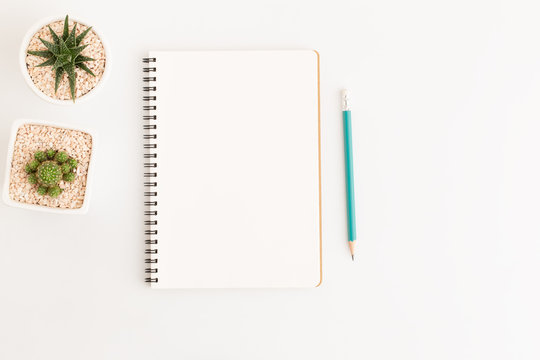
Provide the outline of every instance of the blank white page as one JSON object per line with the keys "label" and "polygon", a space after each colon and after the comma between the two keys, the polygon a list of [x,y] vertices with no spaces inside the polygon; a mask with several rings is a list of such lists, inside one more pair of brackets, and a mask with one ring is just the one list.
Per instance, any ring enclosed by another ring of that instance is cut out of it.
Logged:
{"label": "blank white page", "polygon": [[321,282],[319,91],[319,60],[316,51],[220,51],[150,52],[148,57],[155,58],[155,96],[157,133],[157,228],[156,281],[151,287],[160,288],[286,287],[315,287]]}

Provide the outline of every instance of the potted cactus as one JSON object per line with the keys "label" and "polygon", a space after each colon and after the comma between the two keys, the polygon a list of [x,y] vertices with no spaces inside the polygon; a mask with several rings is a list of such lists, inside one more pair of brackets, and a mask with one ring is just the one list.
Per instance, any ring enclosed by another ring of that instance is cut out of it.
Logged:
{"label": "potted cactus", "polygon": [[72,20],[67,16],[62,20],[57,19],[42,21],[30,29],[23,41],[20,54],[21,68],[24,77],[29,86],[42,98],[54,103],[61,104],[74,103],[76,99],[87,99],[103,82],[110,68],[110,63],[103,39],[98,34],[93,27]]}
{"label": "potted cactus", "polygon": [[43,196],[48,195],[56,199],[63,191],[59,184],[61,180],[68,182],[73,182],[76,176],[75,170],[76,170],[78,163],[76,159],[72,158],[64,151],[57,151],[53,149],[45,151],[39,151],[35,152],[34,157],[25,167],[25,171],[28,175],[28,182],[33,185],[37,186],[36,190],[39,195]]}
{"label": "potted cactus", "polygon": [[18,120],[13,124],[11,138],[9,144],[6,174],[3,191],[3,199],[8,205],[30,209],[61,213],[84,213],[88,211],[92,170],[91,161],[95,146],[95,133],[87,129],[83,130],[66,125],[36,120]]}

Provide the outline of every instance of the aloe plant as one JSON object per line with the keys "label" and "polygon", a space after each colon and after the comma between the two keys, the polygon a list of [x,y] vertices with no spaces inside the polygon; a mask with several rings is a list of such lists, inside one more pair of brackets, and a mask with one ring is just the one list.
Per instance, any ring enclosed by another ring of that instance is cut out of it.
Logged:
{"label": "aloe plant", "polygon": [[85,63],[90,61],[94,61],[95,59],[82,55],[82,51],[89,45],[81,45],[82,41],[91,29],[91,26],[77,36],[76,34],[77,22],[69,32],[69,19],[67,14],[64,21],[63,33],[60,35],[56,34],[52,28],[48,26],[53,42],[51,42],[38,38],[48,50],[33,51],[29,49],[28,54],[41,57],[47,59],[36,67],[52,66],[52,69],[55,73],[55,94],[57,90],[65,72],[68,78],[71,96],[72,100],[75,101],[76,80],[76,68],[79,68],[91,75],[96,76]]}

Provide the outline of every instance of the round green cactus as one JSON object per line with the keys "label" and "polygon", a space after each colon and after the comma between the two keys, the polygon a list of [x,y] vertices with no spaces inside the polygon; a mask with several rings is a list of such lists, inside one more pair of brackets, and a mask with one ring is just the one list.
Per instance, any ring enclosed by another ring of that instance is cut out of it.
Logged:
{"label": "round green cactus", "polygon": [[46,160],[47,160],[47,156],[46,156],[45,152],[41,151],[37,151],[34,155],[34,158],[41,163],[42,162]]}
{"label": "round green cactus", "polygon": [[54,185],[48,189],[48,195],[54,198],[58,197],[63,191],[58,185]]}
{"label": "round green cactus", "polygon": [[67,182],[71,182],[74,181],[75,177],[75,173],[71,172],[67,173],[63,175],[63,180]]}
{"label": "round green cactus", "polygon": [[46,195],[48,191],[48,187],[44,185],[40,185],[37,190],[37,193],[42,196]]}
{"label": "round green cactus", "polygon": [[56,159],[54,160],[60,164],[61,164],[67,161],[69,157],[67,153],[63,151],[58,151],[60,152],[57,152],[54,159]]}
{"label": "round green cactus", "polygon": [[73,158],[69,158],[67,162],[70,166],[72,170],[75,170],[78,164],[77,160]]}
{"label": "round green cactus", "polygon": [[30,173],[28,177],[28,181],[29,183],[34,185],[38,183],[37,175],[34,173]]}
{"label": "round green cactus", "polygon": [[52,161],[45,161],[38,167],[37,171],[38,183],[48,186],[53,186],[57,184],[61,180],[62,176],[62,172],[60,166],[56,162]]}
{"label": "round green cactus", "polygon": [[34,158],[25,166],[25,170],[28,174],[28,180],[30,184],[38,185],[37,191],[39,195],[47,195],[56,198],[64,191],[59,185],[61,181],[70,182],[74,181],[76,174],[76,170],[78,163],[76,159],[70,158],[68,154],[64,151],[57,151],[53,149],[45,151],[38,151],[34,154]]}
{"label": "round green cactus", "polygon": [[25,170],[28,173],[32,173],[36,171],[40,164],[40,162],[34,159],[29,163],[26,165]]}
{"label": "round green cactus", "polygon": [[56,151],[52,149],[48,149],[50,150],[47,150],[46,155],[49,160],[55,159],[54,158],[56,154]]}
{"label": "round green cactus", "polygon": [[61,165],[61,170],[63,174],[67,174],[71,172],[72,171],[72,167],[66,162]]}

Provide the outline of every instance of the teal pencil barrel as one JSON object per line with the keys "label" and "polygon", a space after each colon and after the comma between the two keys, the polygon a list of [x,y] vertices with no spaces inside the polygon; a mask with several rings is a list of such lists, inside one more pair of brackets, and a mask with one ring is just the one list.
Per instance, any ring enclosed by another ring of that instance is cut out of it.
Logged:
{"label": "teal pencil barrel", "polygon": [[356,226],[355,203],[354,181],[353,164],[352,136],[351,121],[351,111],[347,110],[343,112],[344,143],[346,184],[347,196],[348,231],[349,241],[356,241]]}

